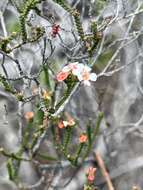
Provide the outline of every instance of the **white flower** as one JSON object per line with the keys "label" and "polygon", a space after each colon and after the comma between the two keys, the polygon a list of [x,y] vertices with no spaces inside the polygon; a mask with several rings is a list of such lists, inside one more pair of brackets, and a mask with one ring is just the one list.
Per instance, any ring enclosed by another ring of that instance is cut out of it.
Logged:
{"label": "white flower", "polygon": [[97,79],[97,75],[95,73],[91,73],[91,68],[87,65],[81,64],[83,63],[74,62],[72,63],[71,63],[68,65],[64,66],[61,72],[66,73],[68,73],[68,75],[71,73],[76,76],[77,76],[78,80],[82,82],[82,80],[84,84],[90,86],[90,81],[96,81]]}
{"label": "white flower", "polygon": [[71,70],[69,66],[67,65],[63,67],[62,72],[70,72]]}
{"label": "white flower", "polygon": [[84,84],[90,86],[90,81],[96,81],[97,79],[97,75],[94,73],[90,73],[91,69],[89,66],[81,64],[79,64],[80,66],[78,70],[77,71],[76,76],[77,76],[79,81],[83,81]]}
{"label": "white flower", "polygon": [[94,83],[97,79],[97,75],[94,73],[90,73],[90,81],[94,81]]}
{"label": "white flower", "polygon": [[68,125],[68,121],[63,121],[64,126],[67,127]]}
{"label": "white flower", "polygon": [[70,64],[63,67],[62,71],[65,72],[70,72],[71,71],[73,75],[75,73],[78,68],[79,63],[77,62],[73,62],[75,63],[70,63]]}

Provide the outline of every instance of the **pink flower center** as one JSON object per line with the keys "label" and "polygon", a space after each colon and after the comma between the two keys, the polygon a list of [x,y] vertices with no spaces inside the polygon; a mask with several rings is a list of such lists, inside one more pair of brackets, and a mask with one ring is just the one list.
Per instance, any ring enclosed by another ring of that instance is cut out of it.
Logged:
{"label": "pink flower center", "polygon": [[82,79],[85,80],[89,80],[90,79],[90,75],[88,71],[84,70],[82,74]]}
{"label": "pink flower center", "polygon": [[72,70],[76,70],[77,68],[77,64],[76,64],[70,63],[72,64],[69,64],[70,69]]}

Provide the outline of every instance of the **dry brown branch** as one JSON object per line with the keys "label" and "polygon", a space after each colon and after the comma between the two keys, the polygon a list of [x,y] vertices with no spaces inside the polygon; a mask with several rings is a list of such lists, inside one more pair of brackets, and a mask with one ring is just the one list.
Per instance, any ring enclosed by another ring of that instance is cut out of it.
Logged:
{"label": "dry brown branch", "polygon": [[108,189],[111,190],[115,190],[115,188],[114,188],[110,178],[109,174],[106,169],[104,162],[99,152],[96,151],[95,154],[96,160],[101,170],[103,177],[104,175],[105,180],[107,183]]}

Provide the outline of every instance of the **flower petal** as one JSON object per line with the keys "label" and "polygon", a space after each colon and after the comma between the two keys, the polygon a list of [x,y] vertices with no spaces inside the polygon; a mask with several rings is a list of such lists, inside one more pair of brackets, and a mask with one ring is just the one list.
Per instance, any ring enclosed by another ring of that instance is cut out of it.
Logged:
{"label": "flower petal", "polygon": [[63,67],[62,71],[65,72],[70,72],[71,68],[67,65]]}
{"label": "flower petal", "polygon": [[90,80],[92,81],[96,81],[97,79],[97,75],[95,73],[91,73],[90,76]]}
{"label": "flower petal", "polygon": [[77,70],[79,69],[74,69],[73,71],[72,69],[72,74],[76,76],[80,74],[81,73]]}
{"label": "flower petal", "polygon": [[84,65],[84,70],[88,72],[92,71],[91,70],[91,69],[88,65]]}
{"label": "flower petal", "polygon": [[84,85],[89,86],[91,86],[90,82],[88,80],[84,80],[83,84],[84,82]]}
{"label": "flower petal", "polygon": [[77,73],[77,75],[76,75],[79,81],[82,81],[83,79],[82,74],[81,73]]}
{"label": "flower petal", "polygon": [[83,65],[85,64],[79,63],[77,66],[77,70],[80,72],[82,72],[85,66]]}
{"label": "flower petal", "polygon": [[58,76],[56,77],[59,82],[62,82],[63,81],[68,77],[69,73],[68,72],[64,72],[62,71],[56,75]]}
{"label": "flower petal", "polygon": [[75,63],[71,63],[68,65],[71,70],[77,69],[78,62],[73,62]]}
{"label": "flower petal", "polygon": [[67,127],[68,126],[68,122],[67,121],[63,121],[64,126]]}

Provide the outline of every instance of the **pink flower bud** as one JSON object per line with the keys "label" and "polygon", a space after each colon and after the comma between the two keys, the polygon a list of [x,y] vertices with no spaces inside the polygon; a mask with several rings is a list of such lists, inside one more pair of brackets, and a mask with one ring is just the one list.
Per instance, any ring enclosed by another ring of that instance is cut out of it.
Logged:
{"label": "pink flower bud", "polygon": [[79,141],[80,143],[84,143],[87,142],[87,135],[86,134],[82,134],[81,136],[80,134]]}
{"label": "pink flower bud", "polygon": [[69,73],[70,72],[64,72],[62,71],[56,75],[58,76],[56,77],[59,82],[62,82],[63,81],[68,77]]}
{"label": "pink flower bud", "polygon": [[89,168],[87,172],[87,178],[90,183],[94,183],[93,182],[95,178],[96,168],[90,167]]}

